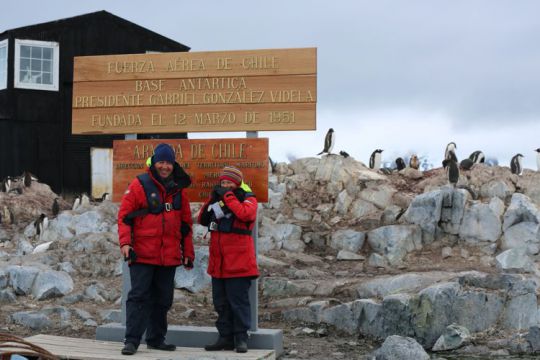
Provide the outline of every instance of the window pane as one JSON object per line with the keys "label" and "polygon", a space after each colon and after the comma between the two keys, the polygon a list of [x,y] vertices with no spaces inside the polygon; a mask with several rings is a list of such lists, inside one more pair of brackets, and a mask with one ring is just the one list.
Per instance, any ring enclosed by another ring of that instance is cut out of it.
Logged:
{"label": "window pane", "polygon": [[31,70],[34,71],[41,71],[41,61],[39,60],[32,59],[31,62]]}
{"label": "window pane", "polygon": [[15,86],[23,88],[50,90],[58,91],[58,72],[56,59],[58,47],[56,43],[52,43],[40,41],[20,40],[16,39],[16,43],[18,47],[19,58],[16,59],[19,70],[15,79]]}
{"label": "window pane", "polygon": [[21,59],[20,65],[20,69],[21,71],[25,70],[29,70],[30,68],[30,60],[28,59]]}
{"label": "window pane", "polygon": [[30,57],[30,47],[28,46],[21,45],[20,50],[20,56],[23,57]]}
{"label": "window pane", "polygon": [[52,60],[53,58],[53,53],[52,48],[43,48],[43,59],[47,59]]}
{"label": "window pane", "polygon": [[45,84],[52,85],[52,74],[50,73],[43,73],[42,78],[42,83]]}
{"label": "window pane", "polygon": [[52,72],[52,62],[53,61],[43,60],[42,65],[42,70],[45,72]]}
{"label": "window pane", "polygon": [[42,49],[43,48],[39,47],[32,46],[31,49],[31,57],[35,59],[41,59],[42,55]]}
{"label": "window pane", "polygon": [[0,47],[0,60],[5,57],[7,52],[7,48],[4,46],[5,47]]}
{"label": "window pane", "polygon": [[32,72],[32,76],[31,81],[32,83],[36,83],[40,84],[41,82],[41,73],[39,72]]}

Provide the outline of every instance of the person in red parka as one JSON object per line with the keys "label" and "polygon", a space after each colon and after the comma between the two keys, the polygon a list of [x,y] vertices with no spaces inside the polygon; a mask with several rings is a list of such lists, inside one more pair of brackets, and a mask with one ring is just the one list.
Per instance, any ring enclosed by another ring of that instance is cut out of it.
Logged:
{"label": "person in red parka", "polygon": [[211,234],[209,253],[208,273],[212,278],[212,292],[214,307],[218,315],[216,325],[219,335],[217,342],[205,346],[206,351],[225,350],[234,350],[240,353],[247,352],[248,331],[251,325],[251,319],[249,293],[251,281],[259,276],[254,246],[254,241],[251,235],[256,220],[257,210],[257,201],[249,186],[243,182],[243,173],[235,167],[225,166],[222,171],[219,178],[220,184],[214,188],[209,200],[202,207],[198,217],[200,224],[207,226]]}
{"label": "person in red parka", "polygon": [[122,354],[127,355],[136,354],[142,335],[146,330],[146,341],[148,348],[170,351],[175,350],[175,346],[164,342],[167,329],[167,313],[172,305],[174,288],[174,278],[177,266],[182,265],[189,269],[193,268],[194,252],[192,240],[192,221],[190,205],[184,189],[191,184],[190,176],[175,161],[175,151],[167,144],[159,144],[155,149],[147,172],[138,176],[129,186],[122,199],[118,216],[119,241],[123,258],[128,260],[131,280],[131,287],[126,304],[126,333]]}

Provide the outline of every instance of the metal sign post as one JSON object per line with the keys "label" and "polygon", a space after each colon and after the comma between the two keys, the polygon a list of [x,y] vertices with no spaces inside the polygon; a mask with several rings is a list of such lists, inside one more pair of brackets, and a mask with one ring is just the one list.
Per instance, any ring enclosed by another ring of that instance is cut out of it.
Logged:
{"label": "metal sign post", "polygon": [[[249,296],[251,312],[251,326],[250,331],[258,331],[258,279],[253,279],[251,285],[249,292]],[[258,251],[257,247],[258,239],[258,209],[257,212],[255,223],[252,234],[253,239],[256,259],[257,259]],[[252,132],[246,132],[246,138],[258,138],[258,134],[257,130]]]}
{"label": "metal sign post", "polygon": [[[121,314],[121,321],[123,326],[127,325],[126,324],[126,305],[127,297],[131,287],[130,274],[128,263],[124,260],[122,267],[122,291]],[[125,134],[125,140],[137,140],[137,134]]]}

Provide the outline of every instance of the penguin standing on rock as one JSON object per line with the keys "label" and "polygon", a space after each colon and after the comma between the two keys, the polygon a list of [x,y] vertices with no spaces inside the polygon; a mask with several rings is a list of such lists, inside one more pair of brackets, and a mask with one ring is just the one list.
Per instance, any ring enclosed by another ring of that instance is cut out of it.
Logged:
{"label": "penguin standing on rock", "polygon": [[474,164],[483,163],[485,162],[485,156],[483,152],[478,150],[470,154],[469,158],[472,162],[473,161]]}
{"label": "penguin standing on rock", "polygon": [[333,129],[334,128],[330,128],[327,133],[325,137],[325,139],[323,151],[322,151],[316,155],[320,155],[324,153],[331,154],[331,152],[335,144],[335,133]]}
{"label": "penguin standing on rock", "polygon": [[409,163],[409,167],[417,170],[419,169],[420,163],[418,158],[417,155],[413,154],[410,159]]}
{"label": "penguin standing on rock", "polygon": [[77,196],[74,200],[73,207],[72,205],[72,210],[76,210],[80,205],[81,204],[81,200],[80,196]]}
{"label": "penguin standing on rock", "polygon": [[58,198],[55,198],[52,207],[52,212],[53,216],[57,216],[59,212],[60,208],[59,207]]}
{"label": "penguin standing on rock", "polygon": [[457,157],[455,151],[457,149],[457,145],[453,142],[450,142],[446,147],[444,160],[445,159],[450,159],[450,158],[454,159],[455,158],[456,163],[457,161]]}
{"label": "penguin standing on rock", "polygon": [[402,170],[407,167],[406,166],[405,162],[402,157],[398,157],[395,161],[396,165],[398,171]]}
{"label": "penguin standing on rock", "polygon": [[86,193],[83,193],[81,197],[81,206],[85,206],[90,204],[90,199]]}
{"label": "penguin standing on rock", "polygon": [[369,166],[370,168],[376,170],[380,169],[380,168],[382,157],[381,153],[384,151],[381,149],[377,149],[370,155]]}
{"label": "penguin standing on rock", "polygon": [[34,224],[35,230],[36,228],[36,233],[39,237],[41,239],[45,230],[47,229],[48,225],[48,219],[46,215],[42,213],[35,221]]}
{"label": "penguin standing on rock", "polygon": [[31,187],[32,181],[32,177],[30,173],[31,172],[25,171],[23,174],[23,182],[25,187]]}
{"label": "penguin standing on rock", "polygon": [[8,176],[3,180],[2,185],[2,191],[8,193],[11,189],[11,187],[12,181],[10,176]]}
{"label": "penguin standing on rock", "polygon": [[459,169],[456,161],[455,161],[451,159],[445,159],[443,162],[443,166],[444,166],[446,170],[449,183],[453,185],[455,187],[459,179]]}
{"label": "penguin standing on rock", "polygon": [[537,153],[536,161],[537,163],[537,170],[540,171],[540,148],[538,148],[535,150]]}
{"label": "penguin standing on rock", "polygon": [[522,160],[524,156],[521,154],[519,153],[512,157],[510,165],[511,170],[512,174],[514,174],[521,175],[521,174],[523,170],[522,164]]}
{"label": "penguin standing on rock", "polygon": [[8,224],[13,224],[15,220],[14,219],[13,213],[11,211],[6,205],[4,205],[2,211],[2,220],[3,224],[10,225]]}

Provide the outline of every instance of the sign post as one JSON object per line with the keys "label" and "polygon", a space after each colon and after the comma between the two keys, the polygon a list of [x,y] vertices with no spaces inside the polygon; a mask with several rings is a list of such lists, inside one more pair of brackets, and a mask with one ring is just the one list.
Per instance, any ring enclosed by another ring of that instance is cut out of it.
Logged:
{"label": "sign post", "polygon": [[[115,141],[113,155],[113,201],[119,201],[129,182],[145,169],[146,158],[152,155],[154,146],[161,142],[171,143],[176,153],[177,160],[192,178],[193,185],[187,192],[192,202],[206,201],[223,165],[239,166],[260,203],[268,201],[268,139],[258,139],[258,131],[316,130],[317,64],[317,48],[286,49],[122,55],[76,57],[74,61],[72,133],[88,135],[113,134],[125,134],[125,141]],[[257,316],[257,280],[249,290],[252,309],[252,336],[249,345],[254,348],[274,348],[278,356],[283,350],[282,331],[258,329]],[[246,139],[182,140],[137,140],[137,134],[150,133],[230,132],[246,131]],[[212,341],[215,333],[214,328],[177,329],[169,327],[170,340],[184,346],[201,346],[206,342]],[[123,329],[103,325],[97,329],[96,338],[122,341]],[[129,272],[124,267],[124,282],[123,311],[129,283]],[[253,233],[257,252],[257,221]],[[125,325],[125,310],[121,321]]]}

